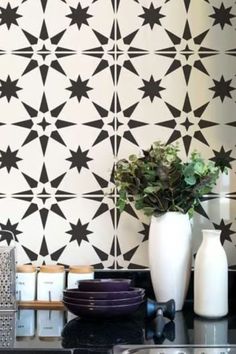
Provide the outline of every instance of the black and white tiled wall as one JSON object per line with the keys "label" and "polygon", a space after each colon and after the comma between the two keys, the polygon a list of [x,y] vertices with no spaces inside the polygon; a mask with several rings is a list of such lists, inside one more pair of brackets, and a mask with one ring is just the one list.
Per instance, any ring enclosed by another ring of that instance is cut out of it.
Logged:
{"label": "black and white tiled wall", "polygon": [[[180,143],[182,157],[187,158],[193,149],[201,151],[205,158],[228,165],[230,171],[227,176],[222,176],[213,194],[206,196],[193,219],[194,243],[195,252],[201,240],[201,229],[208,227],[222,230],[221,239],[227,253],[230,267],[236,267],[236,112],[236,0],[7,0],[0,0],[0,228],[14,232],[17,248],[17,256],[20,263],[94,264],[97,269],[138,269],[148,267],[147,249],[149,220],[129,205],[121,216],[115,207],[117,198],[112,177],[116,159],[140,152],[156,140]],[[1,240],[0,245],[11,244],[7,236]]]}

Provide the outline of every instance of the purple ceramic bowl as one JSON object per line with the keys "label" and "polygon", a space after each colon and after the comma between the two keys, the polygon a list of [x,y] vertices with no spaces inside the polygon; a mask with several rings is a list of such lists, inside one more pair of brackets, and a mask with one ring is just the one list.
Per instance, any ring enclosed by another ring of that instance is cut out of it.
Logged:
{"label": "purple ceramic bowl", "polygon": [[72,313],[77,316],[83,317],[87,317],[91,318],[92,317],[108,317],[121,316],[128,315],[132,313],[137,310],[142,303],[142,301],[140,302],[135,303],[126,305],[108,306],[90,306],[73,304],[65,301],[63,301],[64,304],[67,309]]}
{"label": "purple ceramic bowl", "polygon": [[84,291],[101,292],[105,292],[126,291],[130,289],[131,280],[129,279],[93,279],[91,280],[81,280],[79,283],[79,290]]}
{"label": "purple ceramic bowl", "polygon": [[83,305],[98,306],[107,306],[126,305],[136,303],[142,301],[144,297],[144,295],[140,295],[132,298],[128,298],[115,300],[102,300],[82,299],[78,299],[67,296],[63,296],[63,301],[73,304]]}
{"label": "purple ceramic bowl", "polygon": [[144,295],[145,291],[143,288],[132,288],[132,287],[128,289],[130,290],[125,291],[107,292],[92,292],[82,291],[77,288],[71,289],[67,289],[63,291],[63,295],[78,299],[82,299],[103,300],[115,300],[119,299],[132,298],[140,295]]}

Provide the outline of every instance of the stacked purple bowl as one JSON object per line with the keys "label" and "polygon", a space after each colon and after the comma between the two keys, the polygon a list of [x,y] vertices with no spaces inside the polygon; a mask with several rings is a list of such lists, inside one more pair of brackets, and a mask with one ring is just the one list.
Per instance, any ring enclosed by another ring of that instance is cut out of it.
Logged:
{"label": "stacked purple bowl", "polygon": [[144,300],[145,293],[144,289],[140,288],[131,287],[131,280],[127,279],[94,279],[92,280],[81,280],[79,283],[79,288],[71,289],[67,289],[63,291],[63,302],[66,308],[75,315],[82,317],[108,317],[128,315],[137,310]]}

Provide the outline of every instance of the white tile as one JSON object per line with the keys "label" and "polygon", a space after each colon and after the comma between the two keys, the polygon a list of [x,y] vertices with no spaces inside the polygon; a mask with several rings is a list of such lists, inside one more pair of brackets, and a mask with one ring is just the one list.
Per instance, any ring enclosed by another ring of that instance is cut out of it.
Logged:
{"label": "white tile", "polygon": [[[183,2],[179,1],[179,0],[166,3],[164,1],[143,1],[135,2],[131,0],[121,0],[118,10],[117,15],[120,31],[122,39],[118,40],[118,45],[121,50],[130,50],[130,47],[137,49],[147,50],[152,52],[159,49],[169,48],[173,45],[166,31],[167,30],[176,32],[182,34],[183,28],[182,28],[184,20],[186,17],[186,13]],[[127,42],[127,38],[129,36],[134,38],[132,40]],[[176,17],[176,12],[178,12],[178,17]],[[128,12],[130,16],[126,16]]]}
{"label": "white tile", "polygon": [[[109,44],[106,49],[110,50],[113,46],[113,41],[109,41],[114,18],[113,8],[110,0],[101,0],[97,2],[93,2],[92,0],[84,0],[80,1],[76,0],[69,0],[64,3],[59,0],[53,0],[48,3],[45,13],[45,18],[49,32],[52,36],[63,31],[65,31],[58,45],[59,47],[81,51],[100,47],[101,45],[95,33],[98,33],[108,39]],[[57,21],[55,21],[55,13],[57,17]],[[81,13],[81,19],[79,16]]]}
{"label": "white tile", "polygon": [[190,5],[188,16],[190,25],[191,23],[191,28],[195,37],[206,31],[206,35],[202,43],[202,47],[207,48],[214,49],[222,51],[224,50],[235,49],[235,42],[234,38],[235,34],[236,16],[236,8],[235,1],[231,0],[224,2],[217,0],[210,0],[209,2],[197,1],[192,1]]}

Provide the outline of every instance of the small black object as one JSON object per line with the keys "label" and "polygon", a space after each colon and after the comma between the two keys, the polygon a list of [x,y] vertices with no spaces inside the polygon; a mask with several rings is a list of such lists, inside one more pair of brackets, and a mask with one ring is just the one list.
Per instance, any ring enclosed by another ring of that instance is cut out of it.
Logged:
{"label": "small black object", "polygon": [[163,338],[164,330],[165,326],[166,328],[166,323],[164,317],[166,317],[172,321],[174,319],[175,315],[175,301],[172,299],[166,302],[159,302],[159,303],[149,299],[147,301],[147,318],[153,320],[155,329],[154,331],[155,333],[155,338]]}
{"label": "small black object", "polygon": [[146,335],[145,333],[146,339],[153,339],[155,345],[156,344],[161,344],[167,339],[168,341],[173,342],[175,339],[175,325],[174,321],[170,321],[166,323],[165,324],[162,333],[160,333],[160,329],[157,328],[157,324],[156,319],[153,319],[152,321],[146,324]]}
{"label": "small black object", "polygon": [[163,314],[161,315],[168,318],[171,320],[173,320],[175,316],[175,301],[172,299],[166,302],[159,302],[159,303],[150,299],[148,299],[147,302],[147,318],[153,318],[157,316],[158,313],[158,315]]}
{"label": "small black object", "polygon": [[162,335],[165,324],[165,322],[162,309],[158,307],[155,320],[156,324],[156,329],[155,333],[157,338],[161,337]]}
{"label": "small black object", "polygon": [[175,340],[175,324],[173,321],[169,321],[169,322],[165,324],[162,334],[158,336],[157,334],[157,330],[153,337],[154,343],[157,344],[162,344],[166,339],[172,342]]}

